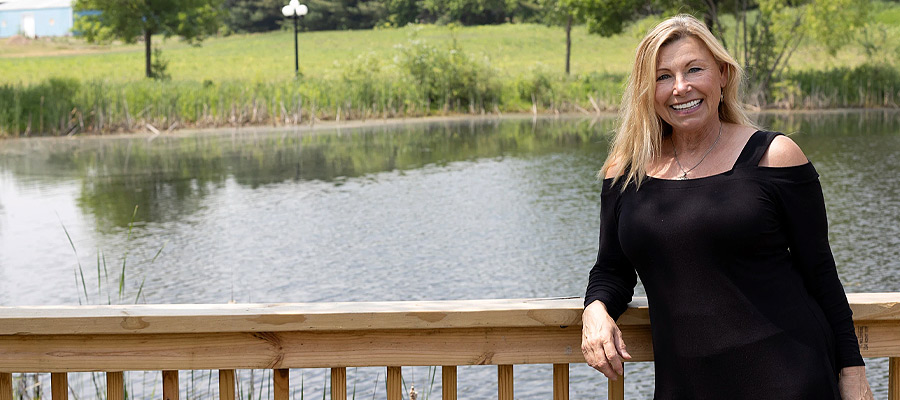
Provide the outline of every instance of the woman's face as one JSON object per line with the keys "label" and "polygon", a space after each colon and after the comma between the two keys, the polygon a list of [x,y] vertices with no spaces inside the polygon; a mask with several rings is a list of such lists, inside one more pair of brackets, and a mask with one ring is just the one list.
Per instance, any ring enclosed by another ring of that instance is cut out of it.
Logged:
{"label": "woman's face", "polygon": [[673,132],[698,133],[705,129],[718,129],[718,107],[727,78],[724,63],[720,65],[700,39],[688,36],[663,46],[659,51],[656,74],[654,107],[657,114],[673,128]]}

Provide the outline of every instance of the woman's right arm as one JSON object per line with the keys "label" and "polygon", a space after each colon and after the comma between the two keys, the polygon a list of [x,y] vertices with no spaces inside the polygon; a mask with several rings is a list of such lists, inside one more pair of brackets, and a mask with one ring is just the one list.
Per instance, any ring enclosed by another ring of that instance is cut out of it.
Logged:
{"label": "woman's right arm", "polygon": [[618,205],[621,193],[619,185],[612,185],[611,180],[606,178],[603,183],[601,198],[601,222],[598,258],[591,271],[585,297],[585,307],[583,315],[583,331],[582,350],[587,363],[613,380],[623,372],[622,362],[631,358],[625,347],[621,332],[614,322],[625,310],[632,297],[637,278],[633,267],[622,250],[618,237]]}

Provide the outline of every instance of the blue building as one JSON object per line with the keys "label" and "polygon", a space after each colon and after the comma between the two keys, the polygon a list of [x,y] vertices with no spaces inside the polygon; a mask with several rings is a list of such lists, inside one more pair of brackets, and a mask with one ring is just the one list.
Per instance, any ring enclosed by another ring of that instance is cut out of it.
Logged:
{"label": "blue building", "polygon": [[20,34],[29,37],[58,36],[70,35],[73,25],[73,0],[10,0],[6,1],[0,0],[0,38],[13,36]]}

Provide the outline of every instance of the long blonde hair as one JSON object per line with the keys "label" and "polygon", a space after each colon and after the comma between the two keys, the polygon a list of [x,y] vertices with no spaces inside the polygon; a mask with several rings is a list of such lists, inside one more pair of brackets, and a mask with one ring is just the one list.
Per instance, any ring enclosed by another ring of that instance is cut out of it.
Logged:
{"label": "long blonde hair", "polygon": [[639,187],[646,175],[647,165],[661,153],[662,136],[671,132],[671,127],[656,114],[654,104],[657,59],[659,51],[663,46],[685,37],[693,37],[702,41],[719,64],[726,66],[727,80],[718,111],[720,121],[748,126],[754,126],[745,113],[743,104],[739,100],[743,74],[742,70],[736,61],[701,22],[691,15],[679,14],[660,23],[644,37],[636,49],[634,65],[624,93],[619,115],[619,123],[609,155],[600,172],[602,179],[611,167],[617,172],[613,182],[624,176],[623,191],[632,181]]}

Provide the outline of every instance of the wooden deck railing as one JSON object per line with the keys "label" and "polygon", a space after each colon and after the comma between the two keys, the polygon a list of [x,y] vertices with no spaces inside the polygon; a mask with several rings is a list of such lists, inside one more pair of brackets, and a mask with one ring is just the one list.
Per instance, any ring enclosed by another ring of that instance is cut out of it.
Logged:
{"label": "wooden deck railing", "polygon": [[[331,368],[331,399],[346,399],[346,367],[387,367],[387,399],[401,400],[401,366],[442,366],[443,400],[456,399],[456,365],[498,365],[498,399],[513,399],[513,364],[553,364],[553,399],[568,399],[568,363],[584,363],[580,349],[582,300],[578,298],[538,299],[399,302],[274,304],[0,307],[0,400],[12,400],[12,373],[51,372],[51,391],[53,400],[67,399],[67,372],[106,371],[109,400],[124,400],[123,370],[162,370],[163,399],[179,399],[178,370],[219,369],[219,398],[235,398],[235,369],[273,369],[275,400],[289,398],[289,368]],[[900,400],[900,293],[849,294],[863,357],[889,357],[889,399]],[[635,363],[652,360],[648,311],[644,300],[637,299],[619,321]],[[610,383],[609,399],[624,399],[623,379]]]}

